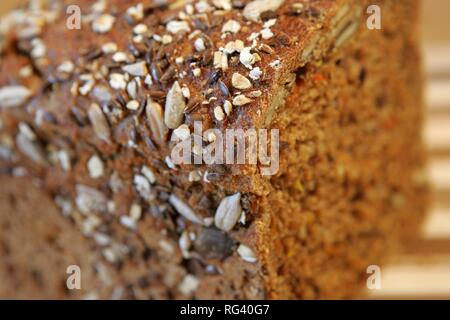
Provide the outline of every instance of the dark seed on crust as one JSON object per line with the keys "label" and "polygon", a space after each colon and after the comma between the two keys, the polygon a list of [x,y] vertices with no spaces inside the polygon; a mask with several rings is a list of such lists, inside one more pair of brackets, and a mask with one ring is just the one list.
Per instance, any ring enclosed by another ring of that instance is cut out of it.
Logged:
{"label": "dark seed on crust", "polygon": [[137,48],[135,44],[130,43],[129,45],[128,43],[128,48],[130,52],[131,52],[134,57],[138,57],[141,56],[142,52],[142,51]]}
{"label": "dark seed on crust", "polygon": [[146,105],[147,105],[147,101],[146,99],[142,99],[139,104],[139,107],[136,113],[137,115],[141,115],[145,109]]}
{"label": "dark seed on crust", "polygon": [[135,124],[134,115],[123,120],[116,128],[114,132],[114,137],[116,141],[122,145],[128,145],[130,141],[135,142],[136,140],[136,135]]}
{"label": "dark seed on crust", "polygon": [[279,34],[276,38],[279,45],[286,47],[290,46],[291,42],[291,41],[288,35],[284,34]]}
{"label": "dark seed on crust", "polygon": [[205,43],[207,48],[214,48],[215,46],[214,42],[212,40],[208,35],[204,34],[203,33],[202,37]]}
{"label": "dark seed on crust", "polygon": [[144,15],[146,15],[146,16],[150,14],[155,10],[161,10],[167,8],[168,4],[168,2],[164,0],[157,0],[159,1],[154,1],[154,2],[144,7]]}
{"label": "dark seed on crust", "polygon": [[294,3],[296,4],[292,4],[289,9],[289,14],[294,15],[300,15],[302,12],[304,8],[304,5],[301,3]]}
{"label": "dark seed on crust", "polygon": [[232,6],[237,9],[243,9],[245,7],[246,3],[245,1],[241,0],[233,0],[232,2]]}
{"label": "dark seed on crust", "polygon": [[233,240],[225,233],[220,230],[213,228],[204,228],[198,235],[194,243],[194,247],[197,252],[202,256],[206,258],[213,259],[220,259],[225,257],[231,253],[233,245]]}
{"label": "dark seed on crust", "polygon": [[46,111],[42,110],[42,120],[48,123],[57,124],[57,119],[53,114]]}
{"label": "dark seed on crust", "polygon": [[188,114],[193,112],[200,106],[201,102],[198,100],[191,99],[187,105],[184,112]]}
{"label": "dark seed on crust", "polygon": [[220,69],[215,69],[211,74],[208,81],[208,85],[213,85],[219,80],[222,75],[222,70]]}
{"label": "dark seed on crust", "polygon": [[164,47],[160,47],[155,56],[155,59],[157,60],[161,60],[166,57],[166,52]]}
{"label": "dark seed on crust", "polygon": [[176,74],[176,68],[174,66],[170,66],[166,71],[161,77],[160,81],[163,83],[165,83],[169,82],[174,79],[174,78]]}
{"label": "dark seed on crust", "polygon": [[213,15],[211,18],[211,27],[213,27],[222,26],[224,22],[224,16],[220,15]]}
{"label": "dark seed on crust", "polygon": [[206,179],[211,182],[216,182],[222,180],[224,176],[221,174],[217,172],[208,172],[206,175]]}
{"label": "dark seed on crust", "polygon": [[229,96],[230,94],[230,92],[228,88],[225,84],[225,83],[220,80],[218,80],[218,83],[220,91],[226,96]]}
{"label": "dark seed on crust", "polygon": [[147,51],[144,57],[145,62],[149,65],[153,64],[152,63],[152,56],[153,58],[151,51]]}
{"label": "dark seed on crust", "polygon": [[209,48],[204,54],[202,60],[201,66],[207,67],[208,66],[212,64],[213,60],[213,54],[211,50]]}
{"label": "dark seed on crust", "polygon": [[87,115],[78,108],[76,107],[72,107],[71,110],[71,114],[73,118],[79,126],[83,127],[87,125],[88,123],[88,119]]}
{"label": "dark seed on crust", "polygon": [[321,14],[321,13],[317,8],[313,7],[308,7],[308,8],[304,10],[305,15],[311,18],[319,18]]}
{"label": "dark seed on crust", "polygon": [[145,143],[150,150],[151,151],[155,151],[157,148],[155,144],[151,138],[150,137],[150,132],[145,126],[141,125],[139,126],[137,126],[137,130],[140,136],[140,137]]}
{"label": "dark seed on crust", "polygon": [[126,100],[120,92],[119,92],[115,94],[116,98],[116,102],[124,108],[125,108],[127,104]]}
{"label": "dark seed on crust", "polygon": [[168,15],[167,15],[162,18],[160,22],[161,22],[161,24],[165,25],[172,21],[177,19],[177,17],[176,13],[172,13]]}
{"label": "dark seed on crust", "polygon": [[197,55],[190,55],[185,58],[185,61],[188,63],[193,63],[198,62],[202,59],[201,56]]}
{"label": "dark seed on crust", "polygon": [[265,11],[260,14],[260,18],[264,21],[277,18],[277,13],[272,10],[269,10]]}
{"label": "dark seed on crust", "polygon": [[162,72],[158,65],[154,63],[152,63],[150,67],[150,71],[152,76],[155,81],[160,82],[160,77],[161,79]]}
{"label": "dark seed on crust", "polygon": [[112,73],[116,71],[121,71],[122,69],[122,65],[118,63],[113,62],[111,63],[106,64],[106,66],[108,69],[110,73]]}
{"label": "dark seed on crust", "polygon": [[209,27],[202,19],[196,18],[194,19],[193,20],[194,26],[195,28],[203,31],[207,31],[209,28]]}
{"label": "dark seed on crust", "polygon": [[92,61],[97,59],[103,55],[103,51],[100,49],[102,48],[94,47],[90,49],[85,53],[84,52],[83,57],[88,61]]}
{"label": "dark seed on crust", "polygon": [[259,50],[265,53],[269,54],[273,54],[274,52],[274,51],[269,45],[265,44],[261,44],[259,47]]}
{"label": "dark seed on crust", "polygon": [[153,89],[149,91],[149,94],[152,99],[156,99],[157,100],[165,98],[166,94],[164,91],[160,90]]}
{"label": "dark seed on crust", "polygon": [[169,65],[169,61],[168,63],[167,59],[162,59],[161,61],[157,62],[158,65],[161,70],[162,70],[166,69]]}

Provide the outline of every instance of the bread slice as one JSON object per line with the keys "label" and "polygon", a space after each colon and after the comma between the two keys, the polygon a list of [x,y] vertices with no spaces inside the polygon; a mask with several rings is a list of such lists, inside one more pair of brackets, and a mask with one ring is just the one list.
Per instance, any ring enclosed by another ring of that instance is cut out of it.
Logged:
{"label": "bread slice", "polygon": [[[40,198],[51,197],[67,221],[65,236],[78,243],[81,234],[89,244],[84,258],[68,241],[58,242],[62,234],[37,227],[19,227],[26,214],[16,214],[13,205],[1,205],[1,233],[3,271],[18,268],[39,274],[49,270],[65,279],[68,260],[97,277],[79,290],[57,290],[46,283],[46,290],[19,289],[30,281],[18,276],[16,282],[0,281],[0,297],[76,298],[80,297],[156,299],[186,298],[207,299],[278,299],[355,297],[364,286],[368,265],[378,265],[415,234],[426,205],[427,192],[423,176],[424,155],[421,139],[421,78],[418,48],[418,1],[379,1],[382,29],[367,28],[371,13],[369,1],[343,0],[292,1],[286,0],[164,2],[142,3],[138,1],[79,1],[76,8],[69,1],[47,1],[16,11],[2,20],[0,76],[1,169],[4,173],[29,179],[42,190],[32,190],[42,195],[27,199],[25,192],[15,196],[32,210]],[[14,250],[22,245],[34,249],[42,262],[37,266]],[[30,215],[36,222],[61,220],[51,208],[45,216]],[[30,229],[35,242],[22,235]],[[6,271],[0,277],[14,279]],[[78,27],[77,12],[83,13]],[[52,258],[56,251],[62,257]]]}

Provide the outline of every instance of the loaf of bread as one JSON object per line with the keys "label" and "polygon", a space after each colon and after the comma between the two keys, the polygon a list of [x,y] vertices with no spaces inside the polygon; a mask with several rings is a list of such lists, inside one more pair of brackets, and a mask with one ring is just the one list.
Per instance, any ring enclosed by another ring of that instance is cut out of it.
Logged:
{"label": "loaf of bread", "polygon": [[[102,0],[54,1],[36,0],[0,19],[0,185],[0,298],[201,299],[303,299],[356,297],[365,286],[368,265],[381,265],[390,254],[415,235],[426,205],[427,193],[423,175],[424,155],[421,139],[421,77],[418,44],[418,0],[377,0],[382,28],[370,28],[370,0],[180,0],[176,1]],[[68,266],[78,266],[81,271],[81,288],[67,288]]]}

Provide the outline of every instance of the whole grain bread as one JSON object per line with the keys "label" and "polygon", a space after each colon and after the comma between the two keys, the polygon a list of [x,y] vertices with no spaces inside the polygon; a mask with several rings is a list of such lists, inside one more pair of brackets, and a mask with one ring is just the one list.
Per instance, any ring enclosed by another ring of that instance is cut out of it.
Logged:
{"label": "whole grain bread", "polygon": [[[28,218],[26,225],[1,234],[7,259],[3,260],[0,288],[1,297],[39,297],[39,281],[29,279],[29,274],[64,274],[71,257],[78,257],[84,276],[96,278],[76,293],[61,289],[61,281],[45,281],[46,297],[132,298],[143,299],[200,298],[331,298],[354,297],[364,286],[367,266],[381,263],[405,241],[414,236],[426,205],[426,188],[423,177],[424,155],[421,142],[421,79],[417,35],[418,1],[378,1],[383,16],[381,30],[369,30],[366,25],[368,0],[267,0],[159,1],[79,0],[76,8],[68,1],[30,1],[29,7],[14,11],[0,21],[0,151],[2,172],[19,179],[24,177],[38,184],[41,195],[27,198],[21,187],[2,187],[2,196],[13,193],[17,202],[46,206],[40,199],[51,196],[62,212],[37,210],[33,215],[15,214],[16,206],[2,204],[1,219],[6,227]],[[269,141],[279,147],[279,168],[267,174],[267,163],[174,163],[173,148],[185,138],[200,139],[200,145],[192,149],[193,159],[229,130],[279,130],[279,141]],[[40,265],[35,268],[30,258],[20,258],[19,246],[37,249]],[[39,223],[56,222],[65,232],[40,231]],[[16,277],[9,276],[16,265],[22,270]],[[79,29],[76,21],[78,9],[82,12]],[[200,135],[195,131],[195,122],[202,124]]]}

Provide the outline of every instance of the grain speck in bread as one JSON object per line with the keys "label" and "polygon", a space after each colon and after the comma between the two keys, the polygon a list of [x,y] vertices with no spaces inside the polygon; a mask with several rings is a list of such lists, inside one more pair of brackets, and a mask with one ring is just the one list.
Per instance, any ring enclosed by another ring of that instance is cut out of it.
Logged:
{"label": "grain speck in bread", "polygon": [[[367,265],[380,262],[416,231],[426,204],[426,187],[416,178],[421,172],[424,159],[420,135],[421,113],[421,86],[416,27],[418,12],[417,0],[378,1],[384,13],[383,30],[369,31],[365,26],[367,0],[291,0],[142,2],[137,0],[77,1],[84,15],[81,30],[67,30],[65,8],[70,2],[48,0],[17,10],[2,20],[0,74],[0,168],[4,174],[25,176],[39,184],[40,197],[51,197],[60,208],[62,217],[53,209],[34,220],[62,221],[68,238],[86,243],[89,258],[80,262],[96,280],[82,290],[82,296],[101,298],[165,299],[172,298],[335,298],[355,296],[363,286]],[[195,140],[189,159],[197,159],[228,129],[278,129],[280,148],[278,170],[265,175],[267,163],[178,163],[171,152],[180,142]],[[17,258],[18,252],[8,249],[11,242],[34,248],[23,232],[35,233],[49,249],[39,253],[41,263],[35,268],[61,274],[77,251],[65,242],[59,248],[59,233],[44,235],[31,220],[28,227],[1,234],[9,262],[2,262],[1,270],[24,269],[16,278],[3,271],[0,281],[0,297],[37,297],[39,288],[13,291],[21,283],[29,284],[26,270],[34,270],[30,261]],[[0,216],[5,225],[20,223],[24,216],[11,214],[15,207],[4,205]],[[57,290],[53,281],[43,297],[70,298],[71,292]],[[40,200],[19,195],[16,199],[31,206]],[[199,121],[204,132],[195,131]],[[5,186],[1,195],[10,193]]]}

